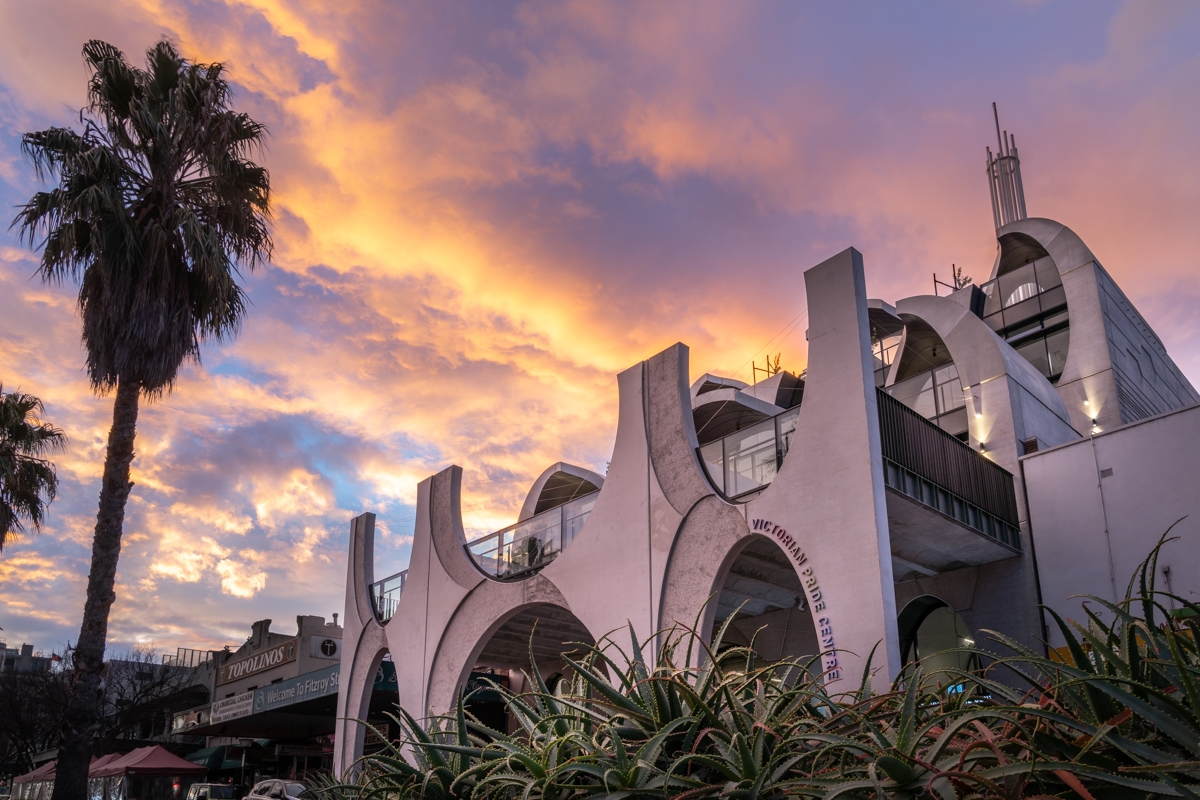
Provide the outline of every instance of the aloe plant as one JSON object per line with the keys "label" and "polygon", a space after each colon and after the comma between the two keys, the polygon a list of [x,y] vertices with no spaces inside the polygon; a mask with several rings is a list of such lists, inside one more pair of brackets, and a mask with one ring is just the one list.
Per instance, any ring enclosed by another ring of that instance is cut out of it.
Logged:
{"label": "aloe plant", "polygon": [[[631,627],[628,653],[607,636],[570,663],[570,678],[551,690],[542,680],[531,651],[530,691],[516,693],[496,684],[518,726],[513,734],[488,729],[469,714],[462,696],[452,713],[421,722],[399,709],[400,741],[361,759],[350,782],[328,782],[319,790],[330,798],[660,798],[917,798],[956,800],[981,797],[1069,796],[1090,800],[1161,795],[1194,798],[1200,793],[1200,658],[1197,634],[1200,609],[1185,599],[1156,591],[1153,577],[1164,538],[1135,574],[1122,603],[1093,599],[1083,624],[1070,623],[1050,612],[1066,642],[1068,658],[1051,658],[995,633],[991,636],[1009,649],[1005,656],[970,647],[985,669],[931,669],[916,663],[885,694],[870,693],[870,658],[855,692],[831,695],[818,671],[819,658],[763,663],[751,646],[723,649],[724,625],[709,645],[694,629],[678,628],[656,634],[652,663]],[[1185,611],[1173,614],[1164,601]]]}

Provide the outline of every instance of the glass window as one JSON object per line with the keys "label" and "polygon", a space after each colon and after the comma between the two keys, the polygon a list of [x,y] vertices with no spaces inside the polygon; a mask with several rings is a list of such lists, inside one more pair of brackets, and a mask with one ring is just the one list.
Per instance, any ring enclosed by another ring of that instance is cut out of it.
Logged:
{"label": "glass window", "polygon": [[1021,344],[1014,349],[1043,374],[1047,376],[1051,374],[1046,351],[1046,343],[1044,337],[1038,337],[1032,341]]}
{"label": "glass window", "polygon": [[937,424],[944,430],[952,435],[957,436],[967,433],[969,429],[967,413],[965,408],[961,408],[957,410],[941,416],[937,420]]}
{"label": "glass window", "polygon": [[799,412],[799,408],[794,408],[777,416],[776,420],[778,424],[778,432],[781,449],[780,458],[785,457],[790,448],[792,439],[794,435],[798,419]]}
{"label": "glass window", "polygon": [[1047,291],[1057,286],[1060,286],[1062,282],[1060,275],[1052,259],[1048,256],[1035,262],[1035,266],[1037,282],[1043,292]]}
{"label": "glass window", "polygon": [[718,490],[724,492],[723,440],[716,440],[705,445],[700,448],[701,459],[711,481]]}
{"label": "glass window", "polygon": [[938,413],[945,413],[965,406],[965,398],[963,390],[957,379],[937,386]]}
{"label": "glass window", "polygon": [[1005,308],[1004,312],[1004,318],[1006,326],[1010,326],[1030,318],[1038,316],[1040,312],[1039,300],[1035,297],[1023,301]]}
{"label": "glass window", "polygon": [[997,331],[1001,330],[1004,326],[1003,317],[1001,313],[998,312],[985,318],[984,321],[992,330]]}
{"label": "glass window", "polygon": [[879,340],[874,340],[872,346],[874,361],[874,368],[879,369],[888,366],[892,363],[895,354],[901,337],[892,335],[894,336],[887,336]]}
{"label": "glass window", "polygon": [[777,468],[777,457],[775,441],[775,421],[771,419],[726,438],[726,473],[725,490],[728,496],[735,496],[764,487],[774,479]]}
{"label": "glass window", "polygon": [[1011,306],[1036,296],[1039,292],[1035,274],[1034,265],[1030,263],[999,277],[1000,295],[1003,300],[1003,304],[1006,309]]}
{"label": "glass window", "polygon": [[598,491],[589,495],[572,501],[563,506],[563,528],[562,544],[564,548],[571,543],[583,526],[593,507],[598,497]]}
{"label": "glass window", "polygon": [[927,372],[893,385],[888,391],[895,398],[926,418],[936,417],[936,405],[933,388],[932,372]]}
{"label": "glass window", "polygon": [[940,384],[950,381],[957,381],[958,377],[958,372],[956,366],[952,362],[934,370],[935,383]]}
{"label": "glass window", "polygon": [[1049,311],[1066,304],[1065,295],[1065,290],[1060,286],[1051,289],[1041,295],[1039,299],[1043,311]]}
{"label": "glass window", "polygon": [[1023,324],[1013,329],[1006,331],[1005,339],[1010,343],[1023,338],[1042,329],[1043,325],[1041,320],[1033,320],[1035,321]]}
{"label": "glass window", "polygon": [[1049,329],[1058,324],[1067,321],[1069,315],[1065,309],[1056,313],[1048,315],[1042,319],[1042,328]]}
{"label": "glass window", "polygon": [[1069,329],[1064,329],[1046,336],[1046,340],[1049,362],[1049,374],[1054,375],[1061,374],[1065,365],[1069,343]]}

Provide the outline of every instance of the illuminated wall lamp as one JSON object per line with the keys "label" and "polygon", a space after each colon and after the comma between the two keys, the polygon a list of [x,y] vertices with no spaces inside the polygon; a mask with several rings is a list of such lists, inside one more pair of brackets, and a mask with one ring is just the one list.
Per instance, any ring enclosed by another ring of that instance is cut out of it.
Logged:
{"label": "illuminated wall lamp", "polygon": [[1101,431],[1096,418],[1092,418],[1091,423],[1092,424],[1091,433],[1095,434],[1096,433],[1100,433]]}

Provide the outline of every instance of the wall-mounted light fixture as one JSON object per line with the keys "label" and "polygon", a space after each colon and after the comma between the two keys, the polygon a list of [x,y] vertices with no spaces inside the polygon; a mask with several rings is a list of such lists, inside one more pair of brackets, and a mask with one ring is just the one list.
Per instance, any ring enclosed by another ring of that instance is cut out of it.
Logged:
{"label": "wall-mounted light fixture", "polygon": [[1095,434],[1102,432],[1095,417],[1091,421],[1092,424],[1091,433]]}

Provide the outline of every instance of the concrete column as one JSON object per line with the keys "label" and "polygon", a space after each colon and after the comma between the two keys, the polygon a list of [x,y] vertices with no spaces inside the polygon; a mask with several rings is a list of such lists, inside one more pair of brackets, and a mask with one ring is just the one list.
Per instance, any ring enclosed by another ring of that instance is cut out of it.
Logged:
{"label": "concrete column", "polygon": [[370,596],[370,586],[374,581],[373,553],[375,514],[365,513],[352,520],[347,573],[343,631],[343,640],[335,730],[334,775],[342,776],[361,754],[366,730],[355,720],[366,720],[376,671],[387,646],[385,633],[375,618]]}
{"label": "concrete column", "polygon": [[804,397],[791,447],[773,484],[745,507],[750,531],[771,536],[788,551],[806,592],[809,608],[823,649],[836,651],[825,657],[823,666],[832,689],[856,690],[869,654],[877,646],[872,663],[874,688],[885,691],[901,667],[876,395],[873,375],[862,255],[852,247],[804,273],[809,313],[809,358]]}

